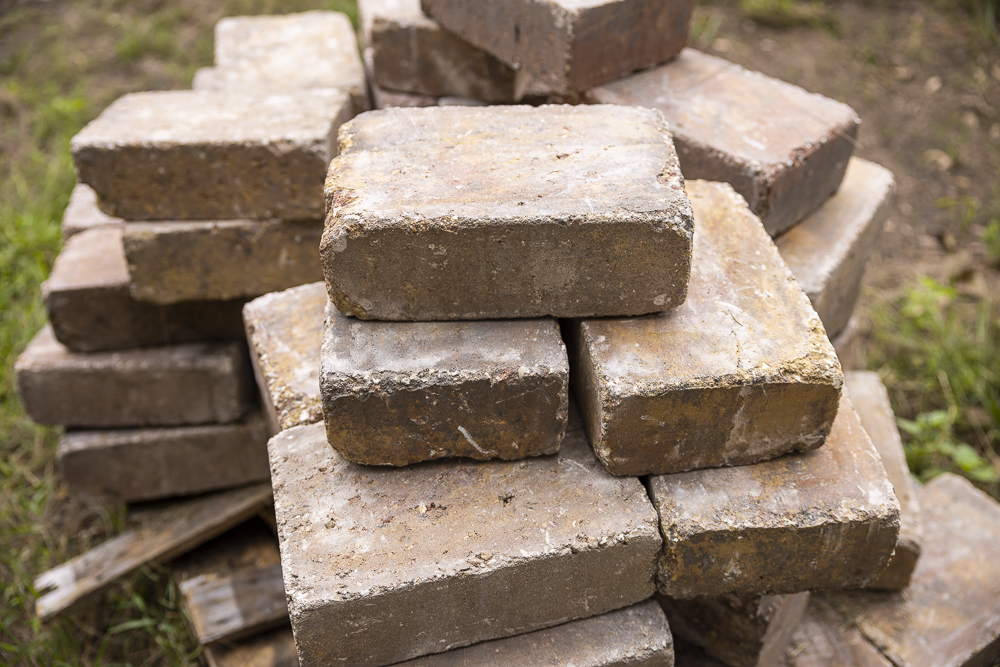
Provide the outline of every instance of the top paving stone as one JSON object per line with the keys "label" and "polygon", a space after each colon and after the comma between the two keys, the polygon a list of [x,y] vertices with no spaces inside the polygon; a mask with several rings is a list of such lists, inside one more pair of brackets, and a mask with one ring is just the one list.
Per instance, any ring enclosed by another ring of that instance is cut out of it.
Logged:
{"label": "top paving stone", "polygon": [[846,105],[692,49],[685,49],[678,58],[667,64],[589,91],[586,96],[589,101],[607,104],[633,104],[660,110],[670,124],[685,178],[729,182],[746,200],[774,237],[816,209],[836,191],[846,171],[860,121],[855,112]]}
{"label": "top paving stone", "polygon": [[332,162],[326,185],[327,217],[320,255],[331,301],[344,313],[365,319],[428,320],[635,315],[673,308],[684,301],[690,274],[693,220],[667,127],[658,112],[632,107],[515,106],[388,109],[364,114],[342,128],[340,136],[341,155]]}
{"label": "top paving stone", "polygon": [[353,116],[352,105],[344,91],[313,90],[304,92],[271,95],[212,91],[166,91],[129,94],[115,101],[70,142],[79,177],[96,191],[101,208],[108,214],[132,220],[271,218],[314,220],[323,217],[322,184],[328,162],[335,153],[334,136],[341,123]]}
{"label": "top paving stone", "polygon": [[528,75],[555,93],[564,94],[585,90],[666,61],[678,54],[687,43],[694,0],[507,0],[484,2],[469,0],[422,0],[422,8],[442,26]]}

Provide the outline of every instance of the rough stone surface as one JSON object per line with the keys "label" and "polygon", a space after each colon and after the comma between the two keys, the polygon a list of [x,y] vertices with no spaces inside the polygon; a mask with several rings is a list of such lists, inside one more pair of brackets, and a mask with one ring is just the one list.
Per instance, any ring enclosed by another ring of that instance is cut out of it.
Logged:
{"label": "rough stone surface", "polygon": [[247,304],[244,309],[244,319],[255,375],[270,423],[272,434],[295,426],[315,423],[323,419],[319,377],[320,373],[320,355],[323,339],[325,308],[328,302],[324,283],[318,282],[262,296]]}
{"label": "rough stone surface", "polygon": [[845,328],[839,335],[831,340],[843,370],[862,369],[865,365],[864,354],[862,348],[864,340],[861,324],[857,317],[852,317]]}
{"label": "rough stone surface", "polygon": [[840,188],[827,202],[801,222],[775,240],[779,251],[813,304],[831,338],[838,336],[847,326],[858,298],[866,264],[878,240],[894,196],[895,184],[892,172],[878,165],[852,156]]}
{"label": "rough stone surface", "polygon": [[675,310],[655,316],[574,321],[565,327],[573,369],[574,387],[594,451],[612,473],[632,475],[656,474],[725,465],[746,465],[793,451],[814,449],[823,443],[835,419],[843,378],[834,351],[814,310],[757,220],[740,197],[727,184],[690,181],[686,185],[697,220],[690,287],[686,303]]}
{"label": "rough stone surface", "polygon": [[662,594],[676,598],[738,594],[788,594],[811,590],[864,586],[874,580],[885,567],[896,543],[899,530],[899,505],[877,453],[846,396],[826,445],[816,450],[782,457],[755,465],[703,470],[650,477],[649,488],[666,542],[659,564],[658,587]]}
{"label": "rough stone surface", "polygon": [[700,597],[687,600],[679,600],[662,596],[656,596],[669,621],[673,635],[702,648],[705,652],[732,667],[779,667],[793,632],[804,615],[809,599],[809,592],[794,595],[770,596],[740,596],[728,595],[710,598]]}
{"label": "rough stone surface", "polygon": [[21,400],[28,415],[37,423],[86,428],[169,426],[234,422],[247,412],[254,399],[253,383],[245,347],[239,343],[205,343],[83,354],[69,351],[55,339],[50,326],[44,326],[17,360],[15,370]]}
{"label": "rough stone surface", "polygon": [[897,593],[849,591],[825,594],[822,599],[849,620],[897,667],[983,667],[995,664],[1000,657],[1000,536],[1000,504],[957,475],[945,474],[934,479],[918,491],[924,529],[923,551],[908,588]]}
{"label": "rough stone surface", "polygon": [[522,79],[514,69],[442,28],[422,11],[419,0],[359,0],[358,7],[364,41],[372,51],[372,71],[375,83],[388,90],[435,97],[448,96],[466,97],[493,103],[507,103],[517,101],[523,91]]}
{"label": "rough stone surface", "polygon": [[242,301],[206,302],[186,302],[165,306],[137,301],[130,293],[129,275],[122,244],[122,226],[103,226],[80,232],[66,241],[54,264],[49,279],[42,284],[42,294],[55,337],[69,349],[80,352],[90,352],[200,341],[241,339],[242,335],[241,316]]}
{"label": "rough stone surface", "polygon": [[296,427],[273,437],[269,447],[283,570],[291,620],[302,666],[337,664],[382,665],[497,638],[521,634],[634,604],[652,596],[655,561],[661,545],[654,511],[639,480],[610,477],[593,456],[581,428],[572,426],[558,455],[511,462],[435,461],[402,469],[372,468],[349,463],[328,446],[322,424]]}
{"label": "rough stone surface", "polygon": [[665,2],[654,0],[520,0],[480,3],[463,0],[422,0],[423,9],[446,29],[520,70],[555,93],[562,94],[585,90],[666,61],[678,54],[687,43],[694,0],[680,0]]}
{"label": "rough stone surface", "polygon": [[506,460],[556,453],[565,434],[568,411],[569,365],[557,322],[553,319],[446,322],[365,322],[346,316],[328,306],[319,377],[328,442],[345,458],[360,464],[400,466],[448,456]]}
{"label": "rough stone surface", "polygon": [[729,182],[744,197],[774,237],[816,209],[838,189],[852,152],[860,121],[854,111],[843,104],[755,72],[751,72],[725,60],[686,48],[680,56],[670,63],[589,91],[587,99],[597,103],[634,104],[661,110],[671,126],[683,173],[688,178]]}
{"label": "rough stone surface", "polygon": [[62,479],[72,493],[131,502],[190,495],[236,487],[245,484],[269,479],[266,446],[269,434],[261,414],[253,414],[234,424],[99,431],[69,431],[61,438],[56,454]]}
{"label": "rough stone surface", "polygon": [[165,304],[196,300],[203,301],[245,299],[319,280],[322,276],[317,249],[323,230],[322,225],[316,222],[228,220],[224,221],[158,222],[129,223],[125,227],[123,242],[131,280],[131,293],[139,300]]}
{"label": "rough stone surface", "polygon": [[312,90],[292,93],[272,94],[226,91],[161,91],[128,94],[116,101],[72,139],[71,147],[80,180],[95,189],[101,208],[108,214],[131,220],[216,219],[320,219],[323,213],[322,184],[328,162],[335,153],[334,137],[339,125],[355,114],[346,92],[334,90]]}
{"label": "rough stone surface", "polygon": [[102,212],[97,205],[97,197],[93,189],[83,183],[77,183],[72,192],[61,222],[62,233],[64,242],[77,233],[94,228],[119,226],[123,224],[124,220],[110,216]]}
{"label": "rough stone surface", "polygon": [[[857,629],[850,626],[835,612],[815,598],[809,606],[805,617],[794,632],[782,664],[786,667],[831,667],[835,666],[866,667],[892,667],[891,663],[883,657],[875,647],[869,643]],[[679,662],[677,667],[686,667]]]}
{"label": "rough stone surface", "polygon": [[645,109],[613,107],[518,106],[390,109],[367,113],[344,126],[340,134],[342,154],[333,161],[326,186],[328,215],[320,253],[331,300],[344,313],[367,319],[423,320],[634,315],[672,308],[683,302],[689,277],[693,221],[668,131],[659,114]]}
{"label": "rough stone surface", "polygon": [[873,589],[898,590],[908,586],[920,554],[923,532],[919,505],[916,498],[916,489],[907,464],[901,439],[897,428],[888,393],[877,373],[866,371],[858,371],[845,374],[845,386],[858,413],[863,427],[871,439],[880,456],[901,507],[900,518],[900,533],[895,552],[886,569],[869,587]]}

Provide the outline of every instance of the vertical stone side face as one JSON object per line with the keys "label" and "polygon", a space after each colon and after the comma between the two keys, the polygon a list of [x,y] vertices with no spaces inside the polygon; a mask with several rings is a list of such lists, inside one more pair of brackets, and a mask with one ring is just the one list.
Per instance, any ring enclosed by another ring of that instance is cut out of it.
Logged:
{"label": "vertical stone side face", "polygon": [[844,370],[852,370],[863,369],[865,365],[863,346],[864,341],[862,327],[857,317],[852,317],[842,332],[831,341],[837,354],[839,360]]}
{"label": "vertical stone side face", "polygon": [[866,264],[879,238],[894,197],[895,181],[889,170],[854,156],[850,161],[844,180],[837,192],[815,212],[775,240],[778,249],[813,304],[831,338],[838,336],[847,326],[857,301]]}
{"label": "vertical stone side face", "polygon": [[635,475],[658,474],[718,466],[751,464],[790,452],[814,449],[823,443],[836,417],[843,376],[834,351],[814,310],[768,237],[741,197],[725,184],[689,181],[687,187],[697,222],[689,293],[684,305],[666,313],[639,318],[583,319],[565,324],[575,387],[591,442],[598,457],[613,474]]}
{"label": "vertical stone side face", "polygon": [[96,193],[88,186],[82,183],[77,183],[72,192],[61,222],[62,233],[64,242],[76,234],[93,228],[114,227],[124,224],[124,220],[107,215],[98,208]]}
{"label": "vertical stone side face", "polygon": [[658,589],[663,595],[683,599],[701,596],[796,593],[808,590],[837,589],[867,585],[881,573],[893,552],[899,533],[899,505],[879,457],[845,396],[827,444],[817,450],[783,457],[754,465],[703,470],[651,477],[648,484],[666,542],[659,566]]}
{"label": "vertical stone side face", "polygon": [[829,667],[833,665],[850,665],[856,667],[893,667],[891,663],[855,628],[850,625],[838,614],[821,601],[814,599],[809,606],[806,616],[793,634],[784,662],[778,663],[784,667]]}
{"label": "vertical stone side face", "polygon": [[587,91],[586,100],[604,104],[633,104],[656,109],[664,114],[674,135],[682,171],[686,178],[729,182],[747,201],[772,236],[776,236],[818,208],[836,191],[843,178],[854,147],[860,121],[855,112],[846,105],[692,49],[685,49],[676,59],[664,65]]}
{"label": "vertical stone side face", "polygon": [[571,428],[558,455],[511,462],[434,462],[396,470],[351,465],[328,446],[322,424],[292,428],[272,438],[269,447],[283,571],[292,625],[302,667],[327,664],[382,665],[479,642],[533,631],[635,604],[652,596],[655,561],[661,544],[654,511],[639,480],[610,477],[593,457],[580,428]]}

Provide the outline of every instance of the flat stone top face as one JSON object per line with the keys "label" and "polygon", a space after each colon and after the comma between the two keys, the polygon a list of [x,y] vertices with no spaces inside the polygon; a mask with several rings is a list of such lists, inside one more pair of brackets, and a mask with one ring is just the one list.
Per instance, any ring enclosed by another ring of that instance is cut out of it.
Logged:
{"label": "flat stone top face", "polygon": [[288,597],[300,609],[463,573],[479,576],[524,562],[636,539],[660,539],[654,510],[637,478],[616,478],[606,473],[593,455],[578,420],[572,423],[559,454],[513,462],[432,462],[391,470],[361,466],[347,462],[328,445],[323,424],[302,426],[279,433],[269,443],[276,512],[284,568],[297,576],[285,578]]}
{"label": "flat stone top face", "polygon": [[591,106],[393,108],[363,114],[341,127],[339,138],[341,155],[332,162],[326,185],[327,209],[327,235],[348,233],[347,228],[364,220],[367,226],[406,222],[415,226],[431,222],[446,229],[494,223],[599,222],[623,220],[652,222],[691,232],[689,208],[667,125],[657,112],[645,109],[597,105]]}
{"label": "flat stone top face", "polygon": [[102,227],[85,230],[67,239],[53,266],[50,276],[45,284],[47,291],[57,291],[86,288],[115,287],[128,286],[129,275],[122,242],[123,228],[118,227]]}
{"label": "flat stone top face", "polygon": [[124,220],[107,215],[99,209],[97,202],[97,195],[92,188],[82,183],[77,183],[72,192],[67,207],[64,212],[62,222],[63,234],[65,238],[90,228],[105,226],[116,226],[124,224]]}
{"label": "flat stone top face", "polygon": [[440,30],[440,26],[426,15],[421,8],[420,0],[359,0],[358,7],[362,29],[365,36],[369,39],[376,22],[384,22],[389,25],[416,27]]}
{"label": "flat stone top face", "polygon": [[757,164],[768,172],[779,169],[798,152],[838,128],[855,125],[860,122],[855,112],[846,105],[779,80],[746,69],[720,58],[688,48],[668,64],[592,89],[590,96],[599,103],[635,104],[659,110],[665,115],[675,133],[687,140],[707,146],[720,146],[740,160]]}
{"label": "flat stone top face", "polygon": [[683,388],[716,386],[722,383],[800,382],[821,376],[826,382],[842,373],[820,320],[759,221],[728,184],[689,180],[686,185],[696,219],[691,276],[687,300],[673,311],[636,318],[589,319],[583,323],[595,364],[608,379],[611,392],[635,393],[630,387],[638,382],[645,388]]}

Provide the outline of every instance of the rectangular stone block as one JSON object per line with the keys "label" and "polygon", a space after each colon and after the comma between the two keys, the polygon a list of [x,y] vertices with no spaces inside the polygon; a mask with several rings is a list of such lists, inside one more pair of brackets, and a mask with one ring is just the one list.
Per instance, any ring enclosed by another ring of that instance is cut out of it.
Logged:
{"label": "rectangular stone block", "polygon": [[485,3],[466,0],[421,0],[424,11],[448,30],[528,75],[555,93],[564,94],[586,90],[671,59],[678,54],[687,43],[694,0],[626,0],[622,1],[602,0],[512,0]]}
{"label": "rectangular stone block", "polygon": [[882,572],[894,549],[899,531],[899,504],[877,453],[846,396],[826,444],[817,450],[786,456],[754,465],[702,470],[651,477],[648,484],[666,542],[659,564],[658,589],[663,595],[683,599],[702,596],[799,593],[807,590],[836,589],[868,585]]}
{"label": "rectangular stone block", "polygon": [[687,189],[697,221],[690,288],[684,305],[666,313],[639,318],[586,319],[567,323],[565,330],[573,368],[572,377],[591,443],[599,459],[613,474],[634,475],[656,474],[727,465],[746,465],[787,453],[818,448],[829,433],[836,414],[843,377],[833,349],[816,314],[757,219],[729,185],[688,180]]}
{"label": "rectangular stone block", "polygon": [[327,437],[332,447],[353,463],[401,466],[437,458],[458,456],[484,460],[500,458],[506,460],[556,453],[563,439],[567,425],[569,366],[558,323],[555,319],[447,322],[366,322],[345,316],[330,305],[327,310],[320,366],[320,384]]}
{"label": "rectangular stone block", "polygon": [[334,139],[340,125],[356,113],[346,93],[336,90],[313,90],[278,94],[224,91],[165,91],[134,93],[119,98],[71,140],[71,148],[80,180],[95,189],[101,207],[107,214],[131,220],[278,218],[289,220],[318,219],[323,215],[322,184],[328,163],[336,150]]}
{"label": "rectangular stone block", "polygon": [[191,495],[230,488],[269,479],[266,446],[269,434],[261,414],[252,414],[233,424],[91,431],[67,431],[60,440],[56,456],[62,480],[72,493],[127,502],[134,502]]}
{"label": "rectangular stone block", "polygon": [[337,660],[354,665],[383,665],[482,641],[521,634],[632,605],[652,596],[655,561],[661,545],[654,511],[639,480],[609,476],[593,456],[580,426],[571,427],[558,455],[511,462],[439,461],[401,469],[365,467],[350,463],[329,447],[322,424],[292,428],[272,438],[269,448],[283,570],[291,620],[302,667],[325,665]]}
{"label": "rectangular stone block", "polygon": [[801,222],[777,238],[775,242],[781,254],[813,304],[831,338],[838,336],[847,326],[857,301],[866,264],[879,238],[894,197],[895,183],[892,172],[878,165],[852,156],[840,188],[827,202]]}
{"label": "rectangular stone block", "polygon": [[50,276],[42,285],[42,294],[55,338],[72,351],[89,352],[215,340],[233,340],[242,338],[241,314],[242,301],[183,302],[169,305],[161,305],[137,301],[130,293],[130,280],[122,243],[121,225],[99,227],[80,232],[66,241],[53,266]]}
{"label": "rectangular stone block", "polygon": [[138,300],[162,304],[172,304],[185,301],[214,301],[252,298],[266,293],[320,280],[322,275],[317,249],[323,232],[322,225],[316,222],[227,220],[223,221],[161,222],[128,223],[125,227],[123,242],[131,283],[131,293]]}
{"label": "rectangular stone block", "polygon": [[924,531],[923,550],[908,588],[898,592],[847,591],[825,594],[822,599],[856,627],[897,667],[977,667],[995,664],[1000,657],[1000,536],[1000,503],[978,490],[966,479],[945,473],[927,483],[916,494],[922,513]]}
{"label": "rectangular stone block", "polygon": [[657,112],[637,108],[550,106],[538,108],[522,107],[446,107],[373,111],[344,126],[340,136],[342,154],[332,163],[326,186],[328,213],[320,254],[331,300],[343,313],[366,319],[431,320],[632,315],[664,310],[683,303],[689,277],[693,222],[667,127]]}
{"label": "rectangular stone block", "polygon": [[900,533],[895,551],[888,565],[876,581],[868,587],[873,589],[896,590],[905,588],[909,583],[921,552],[923,530],[919,504],[916,498],[916,489],[907,464],[902,442],[897,428],[888,393],[877,373],[866,371],[856,371],[845,374],[845,386],[858,413],[863,427],[871,439],[879,454],[900,505]]}
{"label": "rectangular stone block", "polygon": [[96,193],[88,186],[82,183],[77,183],[72,192],[61,222],[62,233],[64,241],[76,234],[93,228],[114,227],[124,224],[124,220],[107,215],[98,208]]}
{"label": "rectangular stone block", "polygon": [[828,667],[840,665],[856,667],[892,667],[892,663],[885,659],[873,645],[869,643],[859,631],[849,625],[837,614],[820,601],[814,600],[809,606],[806,616],[793,634],[783,665],[787,667]]}
{"label": "rectangular stone block", "polygon": [[96,429],[156,426],[174,426],[234,422],[246,413],[255,400],[250,368],[244,344],[236,343],[202,343],[87,354],[71,352],[56,340],[50,326],[44,326],[16,361],[15,370],[21,400],[28,415],[37,423]]}
{"label": "rectangular stone block", "polygon": [[861,324],[857,317],[852,317],[843,331],[831,340],[843,370],[861,369],[865,367],[865,358],[863,349],[864,335],[861,329]]}
{"label": "rectangular stone block", "polygon": [[656,596],[667,617],[673,635],[702,648],[709,655],[732,667],[780,667],[793,632],[802,619],[809,601],[809,592],[775,596],[767,595],[700,597],[684,600]]}
{"label": "rectangular stone block", "polygon": [[743,196],[774,237],[816,209],[834,193],[841,182],[854,147],[860,121],[855,112],[846,105],[692,49],[686,49],[673,62],[588,91],[587,100],[598,103],[633,104],[660,110],[669,122],[685,178],[728,182]]}

